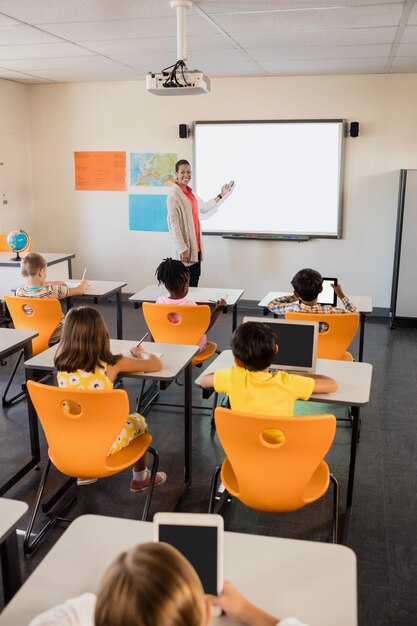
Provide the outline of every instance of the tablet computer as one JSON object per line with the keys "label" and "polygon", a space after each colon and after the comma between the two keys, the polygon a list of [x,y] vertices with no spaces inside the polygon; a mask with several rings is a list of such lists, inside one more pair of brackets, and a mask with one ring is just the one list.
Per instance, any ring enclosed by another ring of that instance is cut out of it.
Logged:
{"label": "tablet computer", "polygon": [[331,284],[338,285],[337,278],[323,277],[323,287],[322,291],[319,295],[317,301],[320,304],[329,305],[334,307],[337,306],[337,295],[333,288],[332,288]]}
{"label": "tablet computer", "polygon": [[154,517],[154,540],[168,543],[182,553],[193,566],[201,580],[205,593],[216,595],[220,594],[223,588],[223,536],[224,528],[222,516],[211,514],[172,513],[157,513]]}

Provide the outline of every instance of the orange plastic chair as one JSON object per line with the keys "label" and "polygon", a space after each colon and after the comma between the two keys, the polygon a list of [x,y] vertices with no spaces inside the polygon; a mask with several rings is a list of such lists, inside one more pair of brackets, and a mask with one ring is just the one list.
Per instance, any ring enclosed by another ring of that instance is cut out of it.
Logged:
{"label": "orange plastic chair", "polygon": [[[4,299],[8,309],[15,328],[21,330],[33,330],[38,332],[38,336],[32,340],[32,350],[34,356],[49,348],[49,341],[51,336],[61,320],[62,316],[62,310],[60,302],[55,299],[43,299],[20,297],[5,294]],[[22,391],[9,400],[5,399],[23,354],[23,349],[19,354],[3,394],[2,401],[3,406],[8,406],[18,399],[24,396],[27,391]],[[25,306],[30,307],[32,311],[29,315],[25,310]]]}
{"label": "orange plastic chair", "polygon": [[352,355],[347,349],[355,337],[359,323],[359,313],[333,314],[312,314],[293,311],[288,311],[285,315],[286,319],[323,322],[328,325],[328,330],[318,333],[318,349],[317,356],[320,358],[339,360],[353,361],[354,359]]}
{"label": "orange plastic chair", "polygon": [[[59,513],[55,514],[31,542],[32,530],[41,502],[51,463],[61,472],[72,478],[67,484],[65,490],[61,489],[58,497],[62,497],[78,476],[87,476],[91,478],[103,478],[120,472],[135,463],[148,451],[153,455],[153,462],[149,487],[141,520],[147,520],[158,464],[158,454],[150,445],[153,437],[148,433],[144,433],[132,441],[126,448],[111,456],[107,456],[109,449],[126,422],[129,411],[129,400],[126,392],[120,389],[106,390],[73,390],[41,384],[34,381],[28,381],[27,385],[29,394],[43,428],[48,445],[49,460],[42,477],[24,541],[24,554],[32,553],[46,533],[58,520]],[[54,506],[59,498],[53,498]],[[71,410],[76,404],[78,410]]]}
{"label": "orange plastic chair", "polygon": [[[144,317],[151,334],[156,342],[181,344],[190,345],[197,345],[202,336],[205,334],[210,324],[211,313],[208,305],[191,306],[191,305],[178,306],[145,302],[142,307]],[[212,356],[217,349],[217,344],[208,340],[205,349],[194,357],[192,361],[193,365],[202,363]],[[172,321],[172,315],[176,315],[177,322]]]}
{"label": "orange plastic chair", "polygon": [[[273,417],[253,415],[219,407],[215,411],[217,433],[227,456],[221,467],[216,468],[213,476],[210,495],[209,514],[214,511],[218,477],[221,472],[221,480],[227,492],[241,501],[245,505],[257,510],[277,513],[295,511],[320,498],[327,490],[331,479],[334,488],[332,541],[337,542],[338,525],[339,487],[336,479],[330,472],[327,464],[323,459],[333,442],[336,430],[336,418],[332,415],[324,415],[292,417]],[[276,434],[278,430],[281,435],[281,441],[277,442]]]}

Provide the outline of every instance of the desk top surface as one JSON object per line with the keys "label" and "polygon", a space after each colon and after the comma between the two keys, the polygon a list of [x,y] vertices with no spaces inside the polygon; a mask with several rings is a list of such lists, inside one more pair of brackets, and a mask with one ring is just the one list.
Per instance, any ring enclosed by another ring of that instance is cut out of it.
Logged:
{"label": "desk top surface", "polygon": [[[127,285],[127,282],[108,281],[92,280],[87,279],[88,281],[88,286],[83,295],[94,297],[103,297],[111,294],[121,290],[125,286]],[[69,288],[73,288],[78,286],[81,279],[79,280],[71,279],[65,281]],[[81,295],[76,297],[82,297]]]}
{"label": "desk top surface", "polygon": [[[203,303],[208,303],[212,300],[216,301],[221,298],[225,299],[227,304],[233,306],[243,296],[243,290],[224,287],[213,288],[195,287],[190,287],[186,297],[192,301],[202,304]],[[169,296],[165,286],[149,285],[133,295],[128,299],[134,302],[139,302],[154,301],[161,296]]]}
{"label": "desk top surface", "polygon": [[[367,363],[342,361],[323,359],[317,359],[316,364],[316,373],[332,377],[338,382],[338,389],[335,393],[319,394],[315,394],[311,396],[310,401],[344,405],[363,406],[369,402],[372,376],[372,365]],[[206,374],[212,373],[218,369],[231,367],[234,363],[233,355],[231,350],[226,350],[221,353],[195,381],[198,385],[201,377]]]}
{"label": "desk top surface", "polygon": [[[351,302],[355,304],[357,308],[360,313],[372,313],[373,309],[373,302],[371,296],[361,296],[349,295],[348,297]],[[289,292],[272,291],[266,294],[262,300],[257,303],[259,307],[267,308],[267,305],[274,299],[280,297],[291,295]],[[338,303],[338,306],[342,306],[342,303]]]}
{"label": "desk top surface", "polygon": [[[224,539],[224,572],[226,580],[231,580],[244,595],[263,609],[279,617],[294,615],[312,626],[355,626],[357,622],[356,575],[356,557],[350,549],[339,545],[225,532]],[[151,541],[153,537],[153,524],[146,522],[90,515],[76,518],[0,615],[0,625],[26,626],[34,616],[59,603],[86,592],[96,592],[100,578],[113,559],[122,551],[142,542]],[[232,625],[230,621],[223,617],[213,619],[212,624],[227,626]],[[251,566],[242,568],[242,559]]]}
{"label": "desk top surface", "polygon": [[27,503],[16,500],[8,499],[1,497],[0,500],[0,541],[2,541],[5,536],[25,514],[28,509]]}
{"label": "desk top surface", "polygon": [[[52,265],[60,262],[67,261],[75,257],[75,253],[40,253],[45,259],[48,265]],[[0,252],[0,266],[7,266],[14,267],[20,269],[20,262],[10,260],[15,253],[11,251],[9,252]],[[22,259],[25,255],[25,252],[22,256]]]}
{"label": "desk top surface", "polygon": [[17,351],[22,348],[32,339],[38,336],[38,332],[29,330],[20,330],[4,328],[0,328],[0,357],[4,353],[13,350]]}
{"label": "desk top surface", "polygon": [[[148,378],[156,380],[173,380],[186,367],[193,357],[198,352],[199,346],[156,343],[150,342],[143,342],[143,346],[145,350],[153,353],[162,354],[161,359],[163,363],[162,369],[157,372],[139,373],[124,373],[123,377],[142,378]],[[54,365],[53,361],[57,346],[56,345],[43,352],[33,357],[25,362],[25,367],[43,370],[54,370]],[[128,350],[136,345],[140,338],[136,340],[121,340],[111,339],[110,343],[112,353],[117,354],[124,350]]]}

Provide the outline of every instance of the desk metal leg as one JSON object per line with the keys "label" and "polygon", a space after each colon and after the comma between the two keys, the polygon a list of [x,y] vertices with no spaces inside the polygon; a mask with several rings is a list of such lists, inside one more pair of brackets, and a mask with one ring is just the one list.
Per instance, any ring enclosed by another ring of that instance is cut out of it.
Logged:
{"label": "desk metal leg", "polygon": [[18,549],[17,534],[15,530],[11,531],[0,545],[1,564],[4,595],[4,601],[6,605],[18,590],[21,586],[22,582],[21,580],[20,563]]}
{"label": "desk metal leg", "polygon": [[72,259],[68,259],[68,278],[71,279],[72,279]]}
{"label": "desk metal leg", "polygon": [[352,504],[355,469],[356,457],[356,453],[359,434],[360,416],[360,411],[359,407],[351,407],[352,424],[351,445],[350,454],[349,473],[348,477],[347,498],[346,506],[348,510]]}
{"label": "desk metal leg", "polygon": [[192,465],[192,363],[190,362],[185,369],[184,374],[185,379],[184,384],[184,461],[184,478],[187,485],[191,485]]}
{"label": "desk metal leg", "polygon": [[233,314],[232,325],[232,329],[233,333],[236,329],[237,325],[237,303],[236,303],[233,308]]}
{"label": "desk metal leg", "polygon": [[116,299],[117,321],[117,339],[122,339],[123,337],[123,326],[122,313],[122,309],[121,290],[120,290],[116,292]]}
{"label": "desk metal leg", "polygon": [[359,362],[363,362],[363,352],[364,336],[365,326],[366,314],[361,312],[360,317],[360,328],[359,349],[359,356],[358,358]]}

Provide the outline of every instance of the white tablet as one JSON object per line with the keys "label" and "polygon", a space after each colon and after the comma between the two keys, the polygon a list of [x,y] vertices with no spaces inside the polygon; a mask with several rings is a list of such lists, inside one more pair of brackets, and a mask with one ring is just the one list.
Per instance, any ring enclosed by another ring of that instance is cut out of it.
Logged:
{"label": "white tablet", "polygon": [[191,563],[199,576],[203,586],[205,593],[216,595],[220,594],[223,588],[223,536],[224,528],[223,519],[220,515],[208,514],[174,513],[156,513],[153,519],[154,525],[154,537],[156,541],[166,542],[180,551]]}

